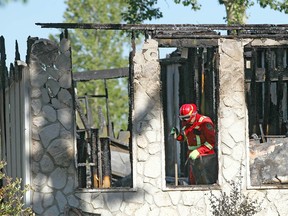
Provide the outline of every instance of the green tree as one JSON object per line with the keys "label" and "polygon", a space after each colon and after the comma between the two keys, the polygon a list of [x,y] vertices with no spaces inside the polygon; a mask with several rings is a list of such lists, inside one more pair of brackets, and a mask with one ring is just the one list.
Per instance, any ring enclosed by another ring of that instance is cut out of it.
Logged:
{"label": "green tree", "polygon": [[[72,50],[73,71],[96,70],[116,68],[124,67],[128,67],[128,55],[124,57],[124,52],[128,53],[130,45],[130,36],[119,31],[83,30],[79,28],[69,32],[69,38],[71,42]],[[122,23],[124,19],[127,23],[140,23],[147,19],[160,18],[163,14],[152,7],[157,0],[150,0],[138,3],[133,0],[104,0],[100,1],[86,0],[66,0],[67,8],[64,14],[64,22],[69,23]],[[128,125],[128,111],[129,106],[128,89],[128,78],[123,78],[116,80],[107,80],[109,100],[110,119],[114,124],[116,134],[121,129],[126,130]],[[103,80],[82,83],[77,84],[78,95],[101,95],[105,94],[104,84]],[[93,111],[94,121],[99,123],[97,111],[100,104],[105,116],[105,100],[97,99],[96,103],[91,102]],[[100,125],[93,125],[98,128]]]}
{"label": "green tree", "polygon": [[[218,0],[220,5],[224,5],[226,10],[226,17],[224,17],[224,18],[228,24],[245,24],[247,19],[246,12],[248,8],[254,5],[256,1],[250,0]],[[262,8],[264,8],[268,6],[272,9],[281,12],[288,13],[288,0],[281,0],[283,1],[275,0],[257,0],[256,2],[259,3]],[[175,0],[173,1],[177,4],[181,3],[185,6],[191,6],[191,9],[196,11],[201,9],[201,5],[198,0]]]}
{"label": "green tree", "polygon": [[25,3],[29,0],[0,0],[0,6],[4,6],[11,2],[19,2],[19,1],[23,3]]}
{"label": "green tree", "polygon": [[157,4],[157,0],[148,0],[142,1],[144,0],[139,1],[131,0],[126,0],[127,4],[127,8],[124,8],[124,10],[122,14],[123,18],[123,20],[127,22],[129,24],[137,24],[141,23],[146,20],[158,19],[163,17],[163,15],[159,8],[153,8],[153,6]]}
{"label": "green tree", "polygon": [[[225,6],[226,11],[226,15],[224,18],[228,24],[245,24],[247,18],[246,15],[246,10],[255,4],[255,1],[251,0],[218,0],[219,4]],[[269,7],[274,10],[281,12],[288,13],[288,0],[281,0],[283,1],[275,0],[256,0],[256,4],[257,3],[263,8]],[[161,12],[159,8],[152,8],[157,5],[157,0],[149,1],[149,7],[141,7],[144,9],[137,12],[140,14],[159,14],[154,18],[161,18]],[[192,10],[196,11],[201,9],[200,0],[173,0],[177,4],[183,4],[183,6],[190,6]],[[133,1],[129,1],[130,8],[137,8],[137,5],[141,5],[146,3],[146,0],[137,0]],[[130,20],[124,17],[127,22]]]}
{"label": "green tree", "polygon": [[[69,38],[71,42],[72,50],[72,59],[73,71],[76,72],[91,70],[97,70],[128,67],[128,56],[124,56],[125,47],[131,47],[127,44],[130,40],[130,37],[124,37],[120,31],[110,31],[76,29],[69,32]],[[121,9],[127,6],[124,1],[106,0],[97,1],[91,0],[66,0],[67,8],[64,14],[64,21],[67,23],[121,23]],[[128,123],[128,107],[129,103],[128,92],[128,79],[126,78],[116,79],[111,79],[107,80],[109,99],[109,107],[111,120],[114,124],[116,132],[122,129],[126,130]],[[95,81],[78,83],[77,87],[78,95],[101,95],[105,94],[104,84],[103,80],[99,80]],[[95,99],[94,102],[89,101],[93,112],[94,120],[97,124],[93,126],[99,128],[98,114],[97,113],[98,107],[100,104],[105,116],[105,99]]]}

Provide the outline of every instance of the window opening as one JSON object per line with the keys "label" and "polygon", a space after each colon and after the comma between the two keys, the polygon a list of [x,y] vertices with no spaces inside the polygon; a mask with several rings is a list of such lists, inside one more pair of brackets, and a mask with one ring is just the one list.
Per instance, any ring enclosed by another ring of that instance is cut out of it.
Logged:
{"label": "window opening", "polygon": [[[86,189],[127,188],[132,187],[132,183],[131,172],[132,168],[131,161],[130,141],[129,108],[128,84],[129,78],[129,68],[124,68],[104,71],[97,71],[100,73],[83,72],[73,73],[73,78],[75,86],[75,95],[77,146],[77,161],[79,188]],[[120,107],[116,102],[110,101],[109,94],[115,86],[115,79],[120,87],[126,89],[126,95],[120,97],[127,102],[127,107]],[[94,85],[99,86],[99,91],[94,93],[88,92],[81,96],[78,90],[81,85]],[[116,117],[116,113],[122,111],[120,119]],[[105,78],[101,77],[105,73]]]}
{"label": "window opening", "polygon": [[[165,149],[165,160],[166,182],[166,187],[185,186],[189,185],[189,164],[187,160],[187,154],[188,150],[187,145],[184,141],[180,143],[170,136],[170,131],[173,126],[180,128],[179,111],[180,106],[185,103],[195,103],[198,107],[198,112],[211,118],[217,128],[217,120],[218,94],[216,90],[218,85],[217,56],[217,47],[179,47],[165,58],[160,60],[161,68],[162,92],[164,117]],[[212,166],[214,165],[212,177],[217,180],[218,172],[217,152],[216,155],[216,159]],[[196,184],[209,184],[205,178],[211,174],[211,170],[206,171],[210,173],[207,176],[203,175],[201,180],[196,182]],[[215,146],[217,146],[217,132],[215,134],[216,140]]]}
{"label": "window opening", "polygon": [[277,186],[288,183],[287,169],[288,165],[286,152],[288,147],[288,138],[287,140],[288,130],[287,112],[288,104],[287,98],[288,84],[288,60],[287,56],[288,52],[287,46],[277,46],[255,47],[248,45],[244,49],[246,99],[249,121],[249,136],[250,140],[249,144],[250,156],[250,180],[252,186]]}

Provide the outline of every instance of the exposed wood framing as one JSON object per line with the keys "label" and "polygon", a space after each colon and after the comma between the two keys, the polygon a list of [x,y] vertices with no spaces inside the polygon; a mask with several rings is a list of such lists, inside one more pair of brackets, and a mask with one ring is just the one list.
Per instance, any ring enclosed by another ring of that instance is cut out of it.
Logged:
{"label": "exposed wood framing", "polygon": [[219,38],[259,38],[263,37],[268,38],[288,38],[288,25],[286,24],[277,25],[267,24],[255,24],[237,25],[215,24],[106,24],[84,23],[35,23],[43,28],[49,28],[72,29],[87,29],[110,30],[138,31],[142,31],[149,35],[153,38],[182,38],[180,39],[188,38],[195,38],[199,39],[204,38],[208,39]]}
{"label": "exposed wood framing", "polygon": [[128,67],[126,68],[119,68],[115,69],[99,70],[92,71],[74,72],[73,75],[73,80],[76,81],[87,81],[101,79],[112,79],[124,77],[128,77],[129,75],[129,69]]}

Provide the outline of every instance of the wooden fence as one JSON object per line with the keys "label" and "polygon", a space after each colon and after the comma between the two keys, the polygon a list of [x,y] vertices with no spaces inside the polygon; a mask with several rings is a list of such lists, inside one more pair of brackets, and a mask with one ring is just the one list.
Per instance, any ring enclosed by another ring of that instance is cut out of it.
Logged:
{"label": "wooden fence", "polygon": [[30,136],[29,121],[26,120],[29,119],[29,97],[27,85],[28,80],[28,68],[25,62],[20,61],[20,56],[17,42],[16,40],[15,62],[10,64],[9,69],[6,65],[5,40],[2,35],[0,38],[0,54],[1,58],[0,63],[0,131],[1,160],[7,161],[7,165],[4,171],[8,176],[21,178],[25,180],[25,184],[29,183],[27,180],[29,175],[26,171],[29,165],[29,145],[25,145]]}

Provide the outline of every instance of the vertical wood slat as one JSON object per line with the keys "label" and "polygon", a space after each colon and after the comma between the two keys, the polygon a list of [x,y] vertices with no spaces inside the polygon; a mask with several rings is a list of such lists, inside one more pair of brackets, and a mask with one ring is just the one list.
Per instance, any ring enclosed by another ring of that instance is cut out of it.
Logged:
{"label": "vertical wood slat", "polygon": [[95,165],[92,168],[92,176],[93,188],[98,188],[99,186],[99,180],[98,175],[99,177],[97,166],[97,151],[98,133],[98,129],[93,129],[95,128],[91,129],[91,138],[92,156],[92,163]]}
{"label": "vertical wood slat", "polygon": [[[13,64],[10,64],[9,74],[5,65],[6,56],[3,52],[4,48],[4,38],[1,37],[0,47],[1,51],[1,110],[0,108],[1,116],[1,147],[3,151],[1,154],[1,158],[7,162],[6,170],[6,174],[14,178],[23,178],[23,163],[24,165],[23,156],[24,158],[23,149],[24,144],[23,142],[25,130],[23,124],[23,115],[25,118],[24,101],[24,94],[22,80],[21,68],[17,66],[15,61],[15,68]],[[16,43],[15,60],[19,60],[20,60],[20,56],[17,41]]]}
{"label": "vertical wood slat", "polygon": [[[286,81],[284,85],[285,92],[284,90],[283,94],[284,92],[284,96],[283,105],[287,108],[282,111],[284,112],[283,115],[285,123],[285,128],[284,128],[286,136],[288,136],[288,82]],[[285,52],[284,59],[284,67],[287,68],[288,68],[288,48],[286,48],[284,54]]]}
{"label": "vertical wood slat", "polygon": [[251,133],[255,133],[258,134],[257,131],[258,130],[259,132],[258,125],[259,119],[257,113],[257,102],[258,104],[257,96],[258,94],[256,86],[257,86],[256,79],[257,63],[257,52],[254,48],[252,51],[252,57],[251,66],[252,72],[251,76],[250,93],[250,98],[249,96],[250,102],[248,109],[250,110],[250,112],[249,116],[251,116],[251,118],[249,118],[250,123],[249,124],[249,131],[251,131]]}
{"label": "vertical wood slat", "polygon": [[[184,87],[186,82],[185,81],[192,79],[185,74],[187,74],[186,65],[182,66],[179,66],[179,83],[183,84],[179,86],[179,90],[178,101],[179,99],[177,115],[179,115],[179,109],[182,104],[185,103],[186,98],[185,97],[185,91],[187,91]],[[180,157],[180,170],[183,170],[184,174],[185,173],[187,172],[184,172],[185,168],[185,159],[184,157]],[[187,150],[185,149],[187,148],[180,148],[180,155],[186,155]],[[168,168],[170,168],[171,171],[172,169],[173,163],[172,166]],[[188,59],[189,57],[189,49],[188,51]],[[190,84],[193,85],[193,83]],[[177,120],[179,121],[178,118]],[[186,80],[185,78],[186,76]],[[180,126],[179,127],[180,129]]]}
{"label": "vertical wood slat", "polygon": [[5,141],[6,137],[5,130],[5,81],[6,61],[5,44],[5,40],[3,36],[1,36],[0,39],[0,130],[1,128],[0,134],[1,141],[0,139],[0,156],[2,160],[5,159]]}
{"label": "vertical wood slat", "polygon": [[[264,121],[264,112],[265,96],[263,92],[264,92],[265,86],[265,81],[264,79],[264,83],[256,83],[257,99],[256,107],[257,115],[257,123],[263,125]],[[257,57],[256,66],[254,67],[260,68],[264,68],[265,70],[265,51],[261,50],[259,51],[255,51],[257,52],[256,59]],[[257,132],[258,130],[260,135],[260,130],[259,125],[257,125]],[[256,74],[256,71],[255,72]]]}
{"label": "vertical wood slat", "polygon": [[11,126],[10,115],[10,97],[11,91],[8,77],[8,73],[6,73],[5,76],[5,83],[7,83],[5,87],[5,138],[6,136],[5,145],[6,150],[5,152],[6,154],[4,159],[5,159],[7,163],[6,170],[7,175],[12,175],[12,161],[11,157],[12,153],[11,152],[11,134],[10,130]]}
{"label": "vertical wood slat", "polygon": [[16,111],[16,85],[14,73],[15,73],[14,68],[10,67],[10,75],[13,74],[13,76],[9,78],[11,80],[9,88],[10,88],[10,96],[9,94],[10,100],[10,107],[9,111],[10,115],[10,132],[11,140],[10,138],[11,153],[10,158],[11,156],[11,162],[10,160],[12,172],[11,175],[14,178],[16,178],[17,174],[17,168],[16,164],[17,164],[16,147],[16,115],[15,117]]}
{"label": "vertical wood slat", "polygon": [[183,66],[185,67],[181,67],[180,74],[180,83],[183,83],[180,87],[179,95],[180,99],[179,101],[180,105],[184,104],[185,103],[197,103],[195,100],[197,95],[198,89],[198,82],[197,63],[197,48],[189,48],[188,51],[188,56],[187,63]]}
{"label": "vertical wood slat", "polygon": [[[213,47],[214,53],[213,67],[214,75],[214,93],[213,93],[215,96],[214,106],[213,110],[215,118],[213,120],[216,127],[216,131],[218,131],[217,124],[218,126],[218,109],[220,101],[220,78],[219,74],[220,61],[220,57],[218,48]],[[216,143],[218,143],[218,136],[216,136]]]}
{"label": "vertical wood slat", "polygon": [[203,99],[205,107],[203,113],[208,116],[215,122],[216,117],[215,104],[215,99],[216,101],[215,94],[216,90],[215,85],[216,81],[215,80],[215,70],[214,63],[215,55],[214,51],[215,51],[213,47],[209,47],[211,48],[207,48],[207,58],[205,63],[204,72],[204,97]]}
{"label": "vertical wood slat", "polygon": [[103,183],[102,163],[102,152],[101,143],[100,139],[98,139],[96,145],[97,143],[97,160],[98,158],[97,163],[98,174],[99,182],[99,187],[102,187]]}
{"label": "vertical wood slat", "polygon": [[[21,72],[21,83],[19,91],[21,92],[20,97],[21,103],[21,110],[23,110],[21,117],[22,131],[21,136],[23,156],[22,170],[23,172],[23,184],[26,185],[31,185],[31,177],[30,173],[31,167],[30,160],[31,144],[30,146],[31,140],[31,125],[30,121],[31,117],[30,108],[31,101],[29,89],[30,90],[29,86],[30,84],[30,72],[28,67],[23,67],[22,71]],[[31,198],[31,193],[26,193],[24,199],[27,206],[30,206]]]}
{"label": "vertical wood slat", "polygon": [[[191,59],[188,70],[190,70],[190,74],[191,72],[194,73],[189,75],[192,77],[193,77],[193,89],[191,88],[188,90],[192,91],[193,92],[188,95],[189,99],[188,101],[190,101],[194,103],[198,106],[199,106],[200,100],[198,99],[199,91],[199,78],[198,67],[198,63],[197,48],[192,48],[191,51]],[[189,56],[190,58],[190,54],[189,52]],[[188,85],[189,87],[189,82]]]}
{"label": "vertical wood slat", "polygon": [[101,156],[103,157],[101,158],[102,164],[102,169],[103,177],[102,175],[103,184],[103,188],[110,188],[111,186],[111,178],[112,180],[111,171],[111,160],[110,143],[110,139],[108,138],[100,138],[101,148],[102,152]]}
{"label": "vertical wood slat", "polygon": [[14,124],[15,130],[15,141],[16,141],[14,145],[15,145],[16,157],[16,176],[22,178],[24,173],[21,165],[23,162],[23,145],[22,141],[21,136],[24,132],[23,125],[21,119],[22,119],[21,115],[25,114],[24,109],[21,109],[21,101],[22,97],[20,97],[21,93],[22,73],[22,67],[17,65],[19,60],[20,62],[20,54],[18,48],[18,44],[16,40],[15,66],[15,110],[15,122],[14,120],[15,126]]}
{"label": "vertical wood slat", "polygon": [[[204,64],[203,53],[204,49],[202,48],[198,48],[197,56],[197,60],[198,64],[197,63],[197,68],[198,76],[197,74],[198,80],[198,90],[197,99],[198,97],[197,103],[199,107],[199,111],[200,110],[202,106],[202,102],[204,101],[202,97],[202,92],[204,92],[204,88],[203,90],[204,84],[204,79],[205,81],[204,74]],[[203,111],[202,113],[204,113]]]}
{"label": "vertical wood slat", "polygon": [[283,89],[284,87],[283,76],[284,62],[283,63],[284,50],[280,48],[277,48],[276,53],[276,66],[278,73],[277,78],[278,76],[278,80],[276,84],[277,98],[277,119],[278,125],[276,125],[276,131],[280,132],[282,134],[283,115],[283,109],[282,105],[283,97]]}
{"label": "vertical wood slat", "polygon": [[[87,147],[85,139],[85,131],[80,131],[82,132],[78,132],[79,136],[79,137],[77,140],[77,159],[78,163],[84,163],[86,162],[87,154]],[[78,166],[78,183],[80,188],[85,188],[86,186],[86,167],[84,166]]]}
{"label": "vertical wood slat", "polygon": [[270,79],[271,61],[271,49],[267,49],[265,52],[265,83],[264,102],[264,106],[263,127],[264,133],[265,135],[269,134],[269,129],[270,111],[270,104],[271,100],[270,95],[271,79]]}

